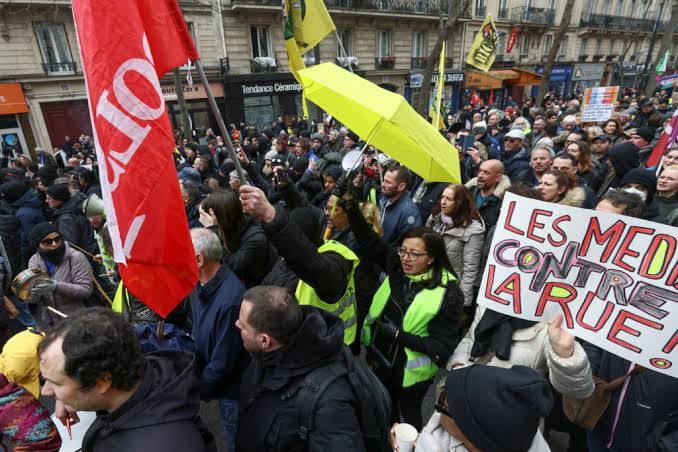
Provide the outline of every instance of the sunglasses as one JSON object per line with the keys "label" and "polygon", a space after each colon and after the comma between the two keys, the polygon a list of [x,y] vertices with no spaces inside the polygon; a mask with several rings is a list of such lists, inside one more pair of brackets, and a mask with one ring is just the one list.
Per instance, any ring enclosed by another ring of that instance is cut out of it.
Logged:
{"label": "sunglasses", "polygon": [[440,413],[451,418],[453,418],[452,414],[445,408],[446,400],[446,392],[447,391],[443,390],[438,398],[438,399],[434,406],[435,410]]}
{"label": "sunglasses", "polygon": [[60,237],[51,238],[47,238],[40,241],[40,244],[44,246],[50,246],[53,244],[59,245],[62,241],[62,237],[58,236]]}
{"label": "sunglasses", "polygon": [[506,142],[510,142],[512,143],[518,141],[518,139],[512,138],[504,138],[503,141]]}

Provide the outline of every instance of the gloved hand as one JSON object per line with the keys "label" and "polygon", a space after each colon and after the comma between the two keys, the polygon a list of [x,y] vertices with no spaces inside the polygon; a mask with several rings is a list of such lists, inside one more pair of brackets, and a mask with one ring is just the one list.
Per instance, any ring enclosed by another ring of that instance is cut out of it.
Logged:
{"label": "gloved hand", "polygon": [[379,331],[385,336],[392,339],[397,339],[400,332],[398,328],[394,323],[390,322],[385,322],[378,319],[377,323],[379,327]]}
{"label": "gloved hand", "polygon": [[54,279],[48,279],[36,285],[31,289],[31,296],[47,296],[53,294],[56,289],[58,284]]}

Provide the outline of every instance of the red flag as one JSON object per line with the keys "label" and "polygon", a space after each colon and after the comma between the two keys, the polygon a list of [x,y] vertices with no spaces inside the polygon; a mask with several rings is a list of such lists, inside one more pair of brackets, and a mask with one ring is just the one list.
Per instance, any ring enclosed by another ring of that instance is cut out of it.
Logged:
{"label": "red flag", "polygon": [[475,90],[473,90],[471,96],[471,104],[475,107],[481,100],[480,96],[479,96]]}
{"label": "red flag", "polygon": [[518,32],[517,28],[513,28],[510,35],[506,48],[506,53],[511,53],[516,41]]}
{"label": "red flag", "polygon": [[174,147],[173,134],[158,78],[171,69],[199,58],[176,0],[137,0],[133,1],[73,0],[73,9],[85,76],[108,227],[122,278],[128,290],[164,318],[194,286],[197,279],[196,262],[172,155]]}
{"label": "red flag", "polygon": [[645,166],[650,167],[658,165],[666,151],[669,147],[677,142],[678,134],[678,110],[676,110],[670,120],[668,125],[663,131],[648,160]]}

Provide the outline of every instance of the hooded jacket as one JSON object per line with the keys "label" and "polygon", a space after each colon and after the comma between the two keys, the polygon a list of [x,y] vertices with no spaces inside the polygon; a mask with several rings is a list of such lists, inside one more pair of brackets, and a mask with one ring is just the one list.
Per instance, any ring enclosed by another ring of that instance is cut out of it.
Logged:
{"label": "hooded jacket", "polygon": [[15,215],[21,225],[20,237],[21,249],[21,255],[25,266],[34,251],[28,239],[29,234],[33,227],[38,224],[46,221],[42,208],[42,202],[33,191],[28,190],[17,200],[9,204],[15,211]]}
{"label": "hooded jacket", "polygon": [[99,252],[93,229],[88,220],[82,212],[82,204],[85,196],[80,193],[76,193],[59,208],[54,213],[52,221],[56,224],[59,231],[65,240],[93,254],[98,254]]}
{"label": "hooded jacket", "polygon": [[343,343],[343,323],[338,317],[310,306],[302,306],[303,320],[296,334],[286,346],[270,353],[256,353],[244,376],[241,389],[237,447],[238,451],[293,451],[326,452],[330,450],[360,452],[365,450],[356,411],[357,402],[347,378],[340,378],[323,392],[316,409],[313,429],[309,434],[307,441],[301,440],[299,436],[295,397],[287,392],[291,385],[302,379],[314,369],[329,365],[341,358]]}
{"label": "hooded jacket", "polygon": [[505,173],[511,181],[516,181],[520,173],[530,168],[530,152],[523,146],[518,152],[512,153],[502,152],[501,159],[505,167]]}
{"label": "hooded jacket", "polygon": [[200,420],[198,413],[200,405],[199,389],[195,369],[195,357],[189,353],[175,350],[145,354],[146,363],[139,387],[125,403],[112,413],[98,412],[97,417],[85,435],[82,445],[83,452],[158,451],[169,452],[196,452],[217,451],[213,439]]}
{"label": "hooded jacket", "polygon": [[224,261],[233,272],[243,281],[244,285],[248,288],[258,285],[261,281],[272,269],[277,259],[277,254],[273,248],[269,243],[264,231],[254,218],[248,217],[239,232],[239,245],[238,249],[227,255]]}
{"label": "hooded jacket", "polygon": [[608,157],[612,168],[608,173],[605,179],[601,184],[596,195],[600,198],[607,192],[609,188],[618,188],[621,184],[621,179],[631,170],[638,167],[639,163],[639,150],[632,142],[623,142],[612,147],[608,152]]}

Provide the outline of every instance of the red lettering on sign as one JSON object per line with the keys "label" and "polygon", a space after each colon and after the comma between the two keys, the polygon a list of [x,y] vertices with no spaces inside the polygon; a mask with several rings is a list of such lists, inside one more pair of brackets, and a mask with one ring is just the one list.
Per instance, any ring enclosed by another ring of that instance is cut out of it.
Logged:
{"label": "red lettering on sign", "polygon": [[659,330],[663,330],[663,325],[659,323],[649,320],[625,310],[621,310],[614,322],[607,336],[607,339],[612,342],[633,352],[640,353],[642,349],[623,340],[618,337],[619,332],[624,332],[635,337],[639,337],[641,333],[625,324],[626,319],[630,319],[649,327]]}

